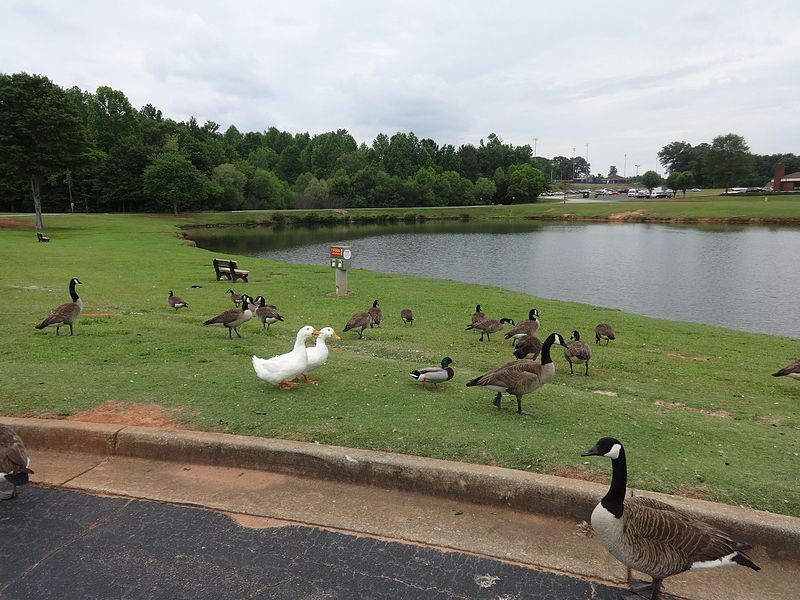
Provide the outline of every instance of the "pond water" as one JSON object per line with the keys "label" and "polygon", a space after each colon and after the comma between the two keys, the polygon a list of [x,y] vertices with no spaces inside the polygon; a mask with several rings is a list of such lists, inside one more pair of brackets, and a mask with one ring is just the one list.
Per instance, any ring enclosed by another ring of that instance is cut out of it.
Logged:
{"label": "pond water", "polygon": [[353,267],[373,270],[493,285],[546,298],[610,307],[645,315],[800,338],[796,294],[800,288],[800,228],[743,226],[709,227],[619,223],[558,224],[490,222],[440,223],[271,229],[266,228],[193,230],[191,236],[199,246],[217,251],[269,258],[291,263],[328,264],[328,247],[333,242],[353,245]]}

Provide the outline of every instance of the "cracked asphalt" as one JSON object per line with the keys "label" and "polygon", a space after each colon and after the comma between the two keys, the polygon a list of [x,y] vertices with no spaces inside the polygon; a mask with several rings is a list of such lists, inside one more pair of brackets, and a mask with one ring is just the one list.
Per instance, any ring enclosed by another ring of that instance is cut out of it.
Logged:
{"label": "cracked asphalt", "polygon": [[4,600],[89,599],[376,599],[449,599],[541,600],[608,599],[626,597],[620,590],[574,578],[457,552],[275,521],[252,521],[257,527],[244,526],[227,514],[193,507],[29,486],[13,501],[0,502],[0,597]]}

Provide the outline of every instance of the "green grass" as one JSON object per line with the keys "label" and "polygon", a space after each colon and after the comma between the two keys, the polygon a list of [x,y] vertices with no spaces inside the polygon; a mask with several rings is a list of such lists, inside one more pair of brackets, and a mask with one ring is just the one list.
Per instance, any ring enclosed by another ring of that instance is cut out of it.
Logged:
{"label": "green grass", "polygon": [[[251,271],[251,283],[232,286],[238,291],[265,295],[287,318],[265,333],[255,321],[241,327],[244,338],[229,340],[225,329],[202,327],[202,321],[232,306],[225,291],[231,284],[213,281],[212,254],[179,239],[177,228],[190,220],[148,216],[44,216],[50,244],[37,244],[31,228],[0,230],[0,246],[5,264],[0,285],[0,384],[0,414],[61,417],[108,402],[157,404],[176,411],[176,418],[189,428],[329,443],[583,477],[606,475],[608,464],[586,463],[579,455],[603,435],[614,435],[627,444],[631,485],[644,489],[686,494],[800,516],[800,421],[800,383],[768,376],[798,355],[797,340],[649,318],[608,309],[544,299],[491,287],[383,274],[356,269],[348,276],[354,295],[342,299],[332,296],[334,277],[330,267],[293,265],[239,256],[241,266]],[[543,332],[580,330],[589,339],[596,322],[613,323],[619,338],[608,346],[595,347],[589,377],[569,374],[561,353],[554,354],[558,372],[555,381],[523,400],[534,416],[519,417],[510,398],[499,412],[491,406],[492,392],[464,386],[469,378],[512,358],[509,342],[500,335],[480,344],[475,333],[463,330],[477,302],[490,314],[524,318],[531,306],[540,309]],[[381,328],[368,331],[363,341],[347,332],[326,365],[313,374],[319,383],[283,393],[254,377],[249,355],[267,357],[290,350],[297,329],[306,324],[341,328],[353,312],[365,309],[379,297],[386,318]],[[75,275],[86,308],[73,337],[33,329],[52,307],[68,300],[67,283]],[[412,368],[438,363],[444,355],[452,356],[456,376],[440,393],[422,389],[407,374]],[[190,309],[176,313],[165,304],[170,288],[190,302]],[[402,326],[398,311],[409,305],[418,316],[414,327]],[[215,215],[198,215],[194,221],[215,219]]]}

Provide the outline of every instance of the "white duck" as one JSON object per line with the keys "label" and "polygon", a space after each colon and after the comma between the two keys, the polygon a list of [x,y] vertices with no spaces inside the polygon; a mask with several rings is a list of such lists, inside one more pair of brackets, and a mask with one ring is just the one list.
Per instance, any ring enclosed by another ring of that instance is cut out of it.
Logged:
{"label": "white duck", "polygon": [[316,383],[316,381],[309,379],[307,373],[325,364],[329,353],[329,350],[325,342],[326,339],[331,338],[338,340],[342,339],[336,333],[332,327],[324,327],[319,332],[314,346],[306,348],[308,364],[303,374],[304,379],[306,383]]}
{"label": "white duck", "polygon": [[298,385],[288,381],[304,372],[308,365],[308,358],[306,353],[305,342],[309,337],[318,336],[320,332],[312,326],[308,325],[300,329],[297,334],[294,346],[291,352],[275,356],[268,359],[261,359],[254,355],[252,357],[253,368],[259,378],[274,385],[278,385],[280,390],[287,390]]}

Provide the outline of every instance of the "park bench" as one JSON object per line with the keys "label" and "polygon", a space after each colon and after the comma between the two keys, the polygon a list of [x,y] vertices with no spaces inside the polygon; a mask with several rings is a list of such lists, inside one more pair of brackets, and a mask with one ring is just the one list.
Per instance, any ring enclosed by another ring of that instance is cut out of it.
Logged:
{"label": "park bench", "polygon": [[217,280],[226,278],[233,282],[240,278],[244,282],[248,282],[249,271],[240,269],[238,267],[237,261],[233,260],[215,258],[212,262],[216,273]]}
{"label": "park bench", "polygon": [[38,242],[49,242],[50,238],[45,236],[40,232],[36,232]]}

